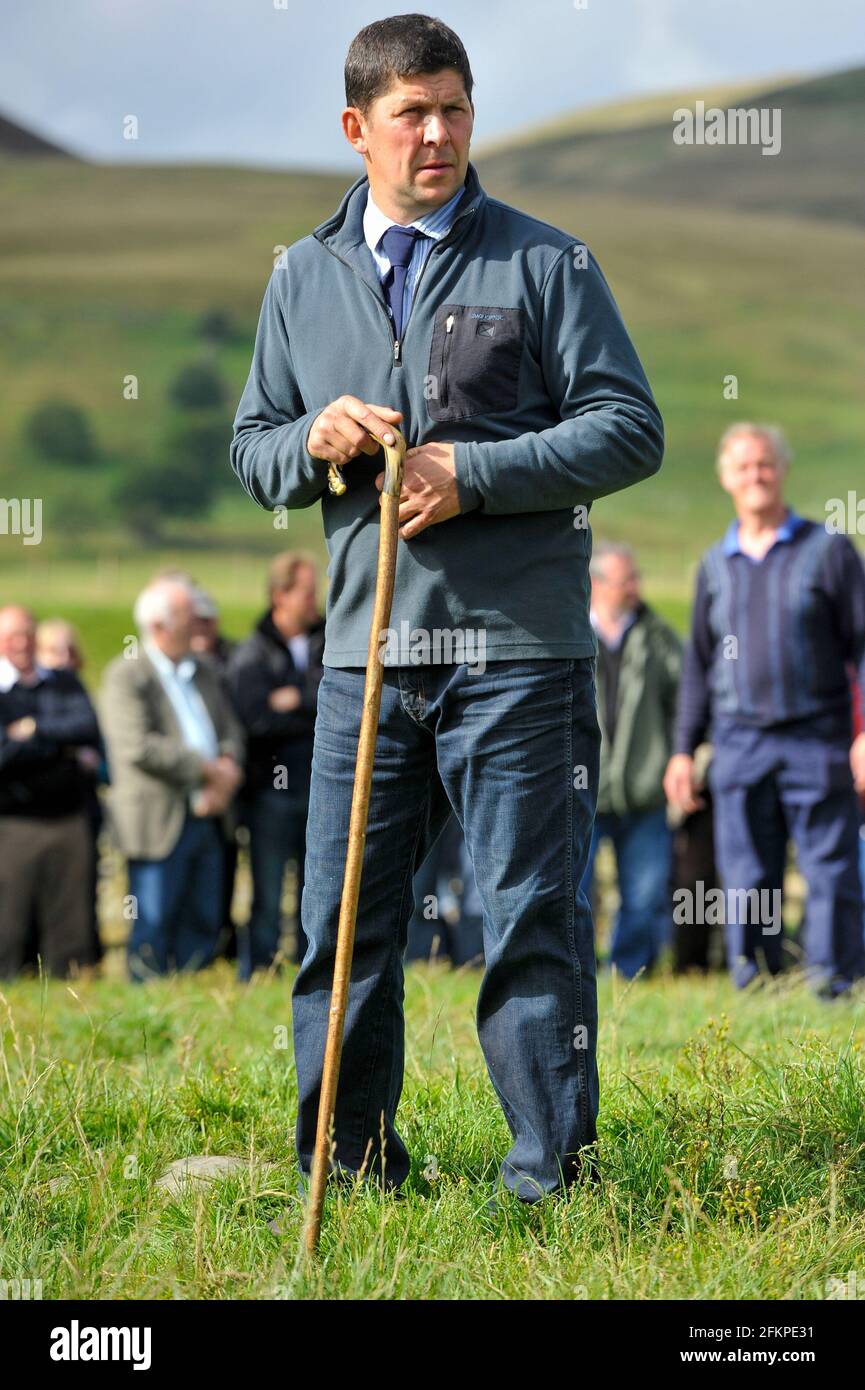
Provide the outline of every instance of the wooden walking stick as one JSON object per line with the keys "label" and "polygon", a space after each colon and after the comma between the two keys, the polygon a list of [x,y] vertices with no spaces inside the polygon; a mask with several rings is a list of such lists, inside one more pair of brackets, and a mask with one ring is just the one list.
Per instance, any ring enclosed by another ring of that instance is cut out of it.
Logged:
{"label": "wooden walking stick", "polygon": [[[383,671],[380,648],[383,630],[389,626],[394,588],[398,540],[399,508],[406,440],[396,426],[388,426],[396,442],[390,446],[374,432],[369,432],[385,449],[385,476],[380,499],[380,530],[376,582],[350,818],[344,878],[339,918],[332,991],[304,1237],[306,1250],[313,1253],[318,1245],[329,1162],[330,1130],[335,1108],[354,941],[382,687]],[[345,491],[345,484],[334,464],[328,472],[331,491],[338,494]]]}

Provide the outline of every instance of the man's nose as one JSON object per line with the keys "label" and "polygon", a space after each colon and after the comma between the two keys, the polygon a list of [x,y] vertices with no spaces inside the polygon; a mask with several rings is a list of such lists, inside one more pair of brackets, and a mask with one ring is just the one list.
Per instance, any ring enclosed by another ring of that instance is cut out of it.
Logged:
{"label": "man's nose", "polygon": [[447,128],[445,123],[442,118],[436,115],[431,115],[426,122],[424,134],[424,141],[433,143],[437,145],[446,143],[448,138]]}

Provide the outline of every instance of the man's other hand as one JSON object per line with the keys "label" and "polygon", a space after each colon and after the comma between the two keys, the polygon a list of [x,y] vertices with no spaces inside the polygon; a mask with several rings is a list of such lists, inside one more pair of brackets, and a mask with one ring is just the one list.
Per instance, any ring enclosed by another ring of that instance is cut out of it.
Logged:
{"label": "man's other hand", "polygon": [[[405,454],[403,484],[399,507],[400,539],[409,540],[431,525],[448,520],[460,512],[455,474],[454,447],[451,443],[429,442],[423,445],[408,449]],[[385,476],[383,472],[376,477],[376,485],[381,491]]]}
{"label": "man's other hand", "polygon": [[273,710],[280,713],[294,711],[300,706],[302,698],[300,689],[295,686],[283,686],[272,690],[268,696],[268,703]]}
{"label": "man's other hand", "polygon": [[205,782],[198,800],[209,807],[203,814],[220,814],[225,810],[244,779],[243,770],[229,755],[220,755],[219,757],[204,764],[203,769]]}
{"label": "man's other hand", "polygon": [[670,758],[664,777],[663,788],[668,801],[686,815],[692,814],[705,806],[705,799],[698,797],[693,758],[686,754],[676,754]]}
{"label": "man's other hand", "polygon": [[36,731],[36,722],[32,716],[24,716],[6,726],[7,736],[12,740],[18,742],[24,742],[33,737]]}

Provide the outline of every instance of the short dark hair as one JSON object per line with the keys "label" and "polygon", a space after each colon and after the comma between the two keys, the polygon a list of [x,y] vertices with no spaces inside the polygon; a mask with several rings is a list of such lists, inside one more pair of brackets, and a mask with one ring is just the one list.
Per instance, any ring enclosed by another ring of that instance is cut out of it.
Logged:
{"label": "short dark hair", "polygon": [[346,104],[358,108],[365,116],[375,99],[389,91],[397,80],[435,72],[445,68],[454,68],[462,77],[466,95],[471,103],[473,79],[466,51],[458,35],[439,19],[420,14],[404,14],[367,24],[353,39],[347,54],[344,73]]}

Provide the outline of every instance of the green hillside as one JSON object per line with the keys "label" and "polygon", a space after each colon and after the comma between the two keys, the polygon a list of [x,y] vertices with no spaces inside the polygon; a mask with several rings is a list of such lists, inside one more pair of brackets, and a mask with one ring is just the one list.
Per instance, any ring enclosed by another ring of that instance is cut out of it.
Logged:
{"label": "green hillside", "polygon": [[[688,205],[788,214],[865,225],[865,181],[862,177],[862,131],[865,126],[865,67],[784,85],[728,87],[656,97],[564,117],[484,151],[485,169],[511,194],[531,195],[536,189],[579,188],[584,192],[619,192],[635,198],[660,198]],[[780,135],[779,152],[765,156],[757,144],[679,145],[673,141],[674,113],[678,108],[694,109],[699,98],[706,109],[731,107],[781,112],[773,118]]]}
{"label": "green hillside", "polygon": [[[206,356],[226,380],[225,435],[247,372],[260,301],[277,247],[305,234],[335,208],[351,178],[233,168],[103,167],[43,158],[0,164],[0,195],[6,213],[0,225],[0,497],[42,496],[44,540],[36,547],[0,533],[0,594],[60,610],[69,602],[112,610],[118,623],[140,580],[168,555],[191,566],[242,619],[259,601],[262,557],[293,543],[322,548],[317,510],[296,513],[284,531],[245,497],[222,450],[212,458],[224,486],[211,512],[165,523],[161,551],[143,550],[112,498],[117,484],[151,458],[170,412],[165,393],[180,367]],[[665,467],[653,482],[597,505],[594,530],[638,543],[653,597],[681,624],[697,556],[729,516],[714,479],[712,457],[719,432],[736,418],[773,418],[787,427],[796,453],[790,496],[805,511],[824,516],[826,499],[860,485],[863,437],[861,324],[865,298],[859,204],[861,181],[852,179],[849,164],[863,92],[862,71],[785,88],[783,151],[773,160],[751,150],[674,148],[668,121],[663,151],[651,102],[627,119],[648,123],[615,129],[609,112],[596,117],[604,128],[551,136],[474,156],[486,190],[586,239],[599,258],[631,330],[665,417],[668,441]],[[86,468],[44,463],[23,432],[29,412],[42,400],[59,396],[85,408],[100,444],[100,459]],[[208,347],[198,332],[203,312],[227,310],[238,327],[232,340]],[[138,400],[124,400],[123,381],[138,377]],[[738,378],[738,400],[724,399],[724,378]],[[740,158],[732,184],[724,182],[729,158]]]}

